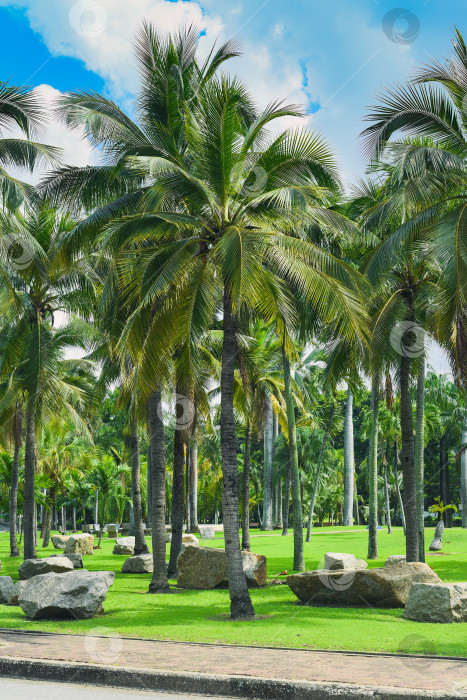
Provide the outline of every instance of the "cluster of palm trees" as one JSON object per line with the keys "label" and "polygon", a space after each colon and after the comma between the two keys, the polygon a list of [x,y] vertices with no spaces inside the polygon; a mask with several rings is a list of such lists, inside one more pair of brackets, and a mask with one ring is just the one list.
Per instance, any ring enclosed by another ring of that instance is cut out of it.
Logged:
{"label": "cluster of palm trees", "polygon": [[[367,380],[371,386],[371,413],[368,429],[369,558],[377,557],[378,501],[378,459],[386,466],[390,449],[401,466],[408,561],[423,561],[425,411],[427,387],[424,333],[437,339],[453,362],[456,395],[463,396],[467,382],[466,315],[467,218],[465,214],[467,51],[460,33],[456,32],[453,58],[421,70],[409,84],[388,90],[368,116],[371,125],[362,133],[370,161],[368,179],[344,197],[335,155],[323,139],[307,129],[280,129],[280,118],[305,116],[301,107],[276,102],[259,111],[245,85],[223,69],[239,52],[234,41],[212,50],[204,62],[197,57],[198,32],[192,27],[166,36],[144,23],[134,42],[141,80],[132,118],[102,94],[84,92],[63,95],[55,113],[69,128],[83,133],[100,155],[100,165],[76,167],[61,164],[58,150],[32,140],[45,117],[32,91],[0,83],[0,128],[19,125],[25,139],[0,139],[1,229],[0,409],[14,446],[10,515],[15,513],[21,443],[24,438],[24,557],[35,557],[36,473],[41,456],[37,448],[37,432],[57,416],[73,423],[76,434],[92,436],[87,419],[109,392],[118,386],[118,407],[126,416],[136,552],[145,552],[140,466],[140,428],[147,426],[147,473],[154,567],[150,593],[170,592],[165,558],[167,509],[166,441],[168,408],[175,403],[170,510],[172,535],[169,575],[173,572],[181,543],[185,506],[189,527],[197,528],[197,485],[204,479],[220,485],[232,618],[252,618],[254,611],[242,570],[241,546],[249,548],[249,512],[253,438],[265,435],[260,519],[265,530],[282,523],[287,531],[290,492],[294,535],[294,570],[304,570],[303,517],[303,462],[308,443],[302,431],[323,428],[315,472],[307,491],[309,529],[315,512],[324,507],[319,494],[328,445],[338,429],[344,430],[343,481],[331,486],[345,525],[352,525],[355,502],[353,400]],[[467,426],[462,409],[458,416],[463,522],[467,527]],[[34,189],[9,174],[12,165],[32,169],[41,163],[49,169]],[[399,426],[384,425],[380,400],[384,383],[388,416],[399,414]],[[93,473],[105,515],[106,473]],[[68,359],[68,347],[82,347],[85,359]],[[337,396],[342,383],[347,383],[345,416]],[[198,443],[206,457],[198,475]],[[240,499],[242,503],[242,539],[240,543]],[[395,377],[400,396],[391,389]]]}

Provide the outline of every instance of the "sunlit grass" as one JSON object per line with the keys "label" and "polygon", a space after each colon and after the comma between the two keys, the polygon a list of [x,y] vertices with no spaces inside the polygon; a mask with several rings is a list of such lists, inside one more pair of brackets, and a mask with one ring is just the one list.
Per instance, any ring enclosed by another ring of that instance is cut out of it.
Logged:
{"label": "sunlit grass", "polygon": [[[96,619],[77,621],[32,621],[27,619],[18,607],[0,606],[0,627],[64,632],[85,633],[97,626],[104,626],[123,636],[254,645],[396,652],[405,649],[410,652],[434,650],[441,655],[467,656],[467,637],[465,624],[440,625],[415,623],[402,618],[402,610],[360,609],[304,607],[298,604],[295,596],[285,584],[250,591],[259,619],[252,622],[233,622],[228,619],[229,597],[227,590],[197,591],[174,589],[173,595],[146,595],[150,575],[127,575],[119,573],[125,557],[112,555],[113,540],[102,539],[102,549],[85,558],[85,567],[91,570],[115,570],[115,582],[108,592],[104,615]],[[317,568],[326,551],[349,552],[366,559],[368,533],[362,528],[355,527],[343,532],[341,528],[317,529],[313,531],[311,542],[304,545],[307,569]],[[444,581],[467,581],[467,531],[456,528],[444,531],[443,556],[429,556],[426,560]],[[286,568],[291,573],[293,536],[282,537],[279,532],[267,533],[252,531],[252,550],[268,556],[268,578],[274,578]],[[388,555],[404,553],[404,539],[401,529],[396,529],[392,535],[379,531],[379,560],[370,562],[370,566],[381,566]],[[0,557],[2,561],[2,573],[17,578],[17,569],[22,560],[8,558],[8,533],[0,533]],[[223,546],[223,539],[219,535],[215,541],[202,541],[205,546]],[[59,553],[51,547],[43,550],[39,545],[38,556]],[[433,531],[427,531],[427,548]]]}

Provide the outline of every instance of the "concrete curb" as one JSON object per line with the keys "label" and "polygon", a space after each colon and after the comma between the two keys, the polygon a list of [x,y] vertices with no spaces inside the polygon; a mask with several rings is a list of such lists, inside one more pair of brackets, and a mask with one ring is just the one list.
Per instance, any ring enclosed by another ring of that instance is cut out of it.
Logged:
{"label": "concrete curb", "polygon": [[244,698],[250,700],[326,700],[330,698],[372,698],[376,700],[405,700],[410,697],[415,700],[436,699],[455,699],[467,697],[467,691],[427,691],[409,688],[375,687],[350,684],[294,681],[287,679],[271,679],[239,675],[231,676],[157,670],[151,671],[146,669],[114,667],[105,665],[0,656],[0,677],[43,681],[73,683],[142,690],[205,695],[215,695],[233,698]]}

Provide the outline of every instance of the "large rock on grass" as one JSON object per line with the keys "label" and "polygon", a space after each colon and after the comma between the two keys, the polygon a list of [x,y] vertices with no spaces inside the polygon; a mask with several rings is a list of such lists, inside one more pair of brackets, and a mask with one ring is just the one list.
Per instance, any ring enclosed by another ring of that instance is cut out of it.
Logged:
{"label": "large rock on grass", "polygon": [[11,577],[7,576],[0,576],[0,604],[6,604],[10,602],[12,596],[14,585]]}
{"label": "large rock on grass", "polygon": [[49,556],[51,557],[40,559],[26,559],[19,567],[18,572],[20,580],[26,580],[39,575],[46,574],[51,572],[59,574],[65,573],[73,570],[73,563],[65,556]]}
{"label": "large rock on grass", "polygon": [[52,535],[51,538],[52,543],[55,549],[65,550],[66,549],[66,545],[68,541],[70,536],[60,535]]}
{"label": "large rock on grass", "polygon": [[192,545],[197,546],[199,545],[199,541],[195,534],[187,533],[183,533],[182,536],[182,543],[186,545]]}
{"label": "large rock on grass", "polygon": [[94,539],[93,535],[85,533],[81,533],[70,536],[66,546],[65,550],[67,554],[78,553],[82,555],[93,555],[93,547]]}
{"label": "large rock on grass", "polygon": [[135,536],[130,536],[119,539],[114,546],[113,551],[113,555],[123,555],[130,556],[134,554],[135,540]]}
{"label": "large rock on grass", "polygon": [[151,553],[147,554],[142,554],[130,557],[123,563],[122,569],[122,573],[135,573],[139,574],[152,573],[153,571],[153,557]]}
{"label": "large rock on grass", "polygon": [[417,562],[394,565],[382,568],[328,571],[320,570],[295,574],[287,577],[287,584],[302,603],[313,605],[326,605],[367,607],[367,606],[396,608],[404,607],[408,600],[410,589],[414,583],[441,583],[441,579],[437,575],[427,564]]}
{"label": "large rock on grass", "polygon": [[415,583],[412,588],[402,617],[419,622],[442,623],[467,622],[467,583]]}
{"label": "large rock on grass", "polygon": [[368,565],[366,561],[357,558],[352,554],[343,553],[327,552],[324,558],[324,569],[329,570],[365,569]]}
{"label": "large rock on grass", "polygon": [[[227,585],[226,560],[225,550],[215,548],[195,546],[187,546],[183,552],[179,555],[177,563],[178,573],[178,585],[183,588],[207,590]],[[242,552],[243,569],[249,586],[261,586],[265,584],[267,576],[266,557],[249,552]]]}
{"label": "large rock on grass", "polygon": [[115,572],[91,572],[84,570],[60,574],[50,573],[36,576],[28,581],[21,591],[18,600],[20,606],[25,614],[32,619],[41,619],[67,617],[84,619],[103,612],[103,601],[105,600],[108,588],[114,583]]}

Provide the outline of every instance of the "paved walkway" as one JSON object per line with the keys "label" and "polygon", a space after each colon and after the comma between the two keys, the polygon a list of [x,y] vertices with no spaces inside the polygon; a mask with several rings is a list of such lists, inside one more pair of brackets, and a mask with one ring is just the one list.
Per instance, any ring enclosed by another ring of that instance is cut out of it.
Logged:
{"label": "paved walkway", "polygon": [[0,629],[0,657],[78,662],[130,669],[134,668],[165,671],[183,671],[204,674],[219,674],[310,682],[337,683],[428,691],[460,691],[461,696],[467,696],[467,660],[456,660],[376,654],[362,654],[338,652],[282,649],[187,643],[99,636],[106,633],[106,628],[96,626],[92,635],[51,634]]}

